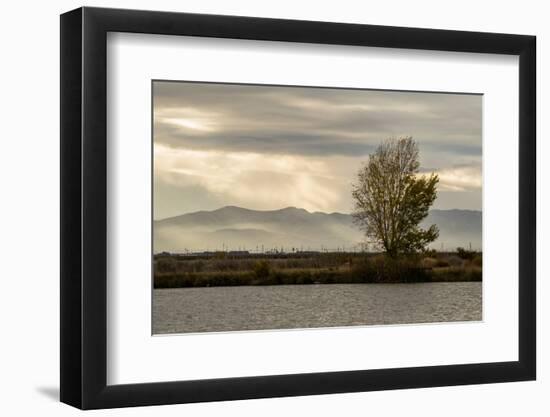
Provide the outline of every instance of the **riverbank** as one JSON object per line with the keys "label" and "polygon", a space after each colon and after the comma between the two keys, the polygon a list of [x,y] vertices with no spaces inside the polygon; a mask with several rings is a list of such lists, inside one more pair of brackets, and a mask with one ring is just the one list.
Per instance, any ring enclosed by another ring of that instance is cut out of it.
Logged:
{"label": "riverbank", "polygon": [[251,256],[236,258],[216,257],[193,259],[177,255],[165,255],[155,260],[154,288],[176,288],[230,286],[294,285],[329,284],[398,283],[439,282],[477,282],[482,280],[481,254],[476,254],[464,259],[455,254],[433,254],[423,257],[412,257],[393,260],[379,254],[320,253],[297,256]]}

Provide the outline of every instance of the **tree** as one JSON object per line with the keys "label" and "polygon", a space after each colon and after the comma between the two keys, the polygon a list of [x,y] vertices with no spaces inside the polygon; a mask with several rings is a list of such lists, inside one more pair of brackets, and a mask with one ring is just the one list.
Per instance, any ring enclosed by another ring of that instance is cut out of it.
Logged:
{"label": "tree", "polygon": [[355,203],[355,209],[352,215],[356,224],[363,229],[369,241],[377,247],[385,251],[393,259],[401,254],[409,254],[424,250],[429,243],[434,241],[439,235],[438,229],[434,224],[425,230],[419,227],[420,222],[425,218],[437,195],[438,176],[432,172],[429,176],[419,174],[419,148],[412,137],[384,140],[359,171],[357,181],[352,187],[352,193]]}

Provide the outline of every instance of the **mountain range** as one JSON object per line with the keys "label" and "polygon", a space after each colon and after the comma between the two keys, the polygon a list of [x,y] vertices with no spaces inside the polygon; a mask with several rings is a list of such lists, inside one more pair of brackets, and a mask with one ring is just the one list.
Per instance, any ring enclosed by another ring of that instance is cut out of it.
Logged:
{"label": "mountain range", "polygon": [[[154,221],[154,253],[165,251],[172,252],[228,250],[266,251],[274,249],[287,251],[296,250],[356,250],[364,239],[364,235],[354,223],[350,214],[335,213],[309,212],[305,209],[290,207],[277,210],[261,211],[232,206],[227,206],[213,211],[200,211]],[[464,210],[434,210],[430,211],[422,226],[437,225],[440,231],[439,238],[430,246],[435,249],[453,250],[460,246],[468,248],[481,249],[482,243],[482,211]]]}

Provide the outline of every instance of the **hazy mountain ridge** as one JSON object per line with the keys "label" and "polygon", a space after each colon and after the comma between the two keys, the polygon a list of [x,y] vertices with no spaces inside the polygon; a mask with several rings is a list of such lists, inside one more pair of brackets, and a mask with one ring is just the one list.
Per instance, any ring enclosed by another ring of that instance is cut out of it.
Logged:
{"label": "hazy mountain ridge", "polygon": [[[363,232],[353,224],[351,214],[312,212],[294,207],[266,211],[254,210],[232,206],[227,206],[216,210],[195,212],[160,220],[154,222],[154,252],[168,251],[173,252],[216,250],[268,250],[274,248],[290,251],[293,247],[298,250],[343,249],[349,250],[359,245],[364,239]],[[481,249],[482,215],[480,211],[453,209],[455,210],[431,210],[423,225],[437,224],[440,230],[440,238],[431,245],[437,249],[450,249],[454,249],[458,246],[468,247],[470,243],[476,249]]]}

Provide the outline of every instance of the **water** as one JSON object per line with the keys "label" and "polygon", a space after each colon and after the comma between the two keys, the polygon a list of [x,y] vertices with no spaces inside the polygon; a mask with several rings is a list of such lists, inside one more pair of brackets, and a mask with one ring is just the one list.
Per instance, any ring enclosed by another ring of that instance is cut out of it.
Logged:
{"label": "water", "polygon": [[455,283],[302,285],[223,287],[163,289],[154,289],[153,302],[153,334],[247,330],[305,328],[436,322],[463,321],[479,321],[482,317],[482,282],[461,282]]}

